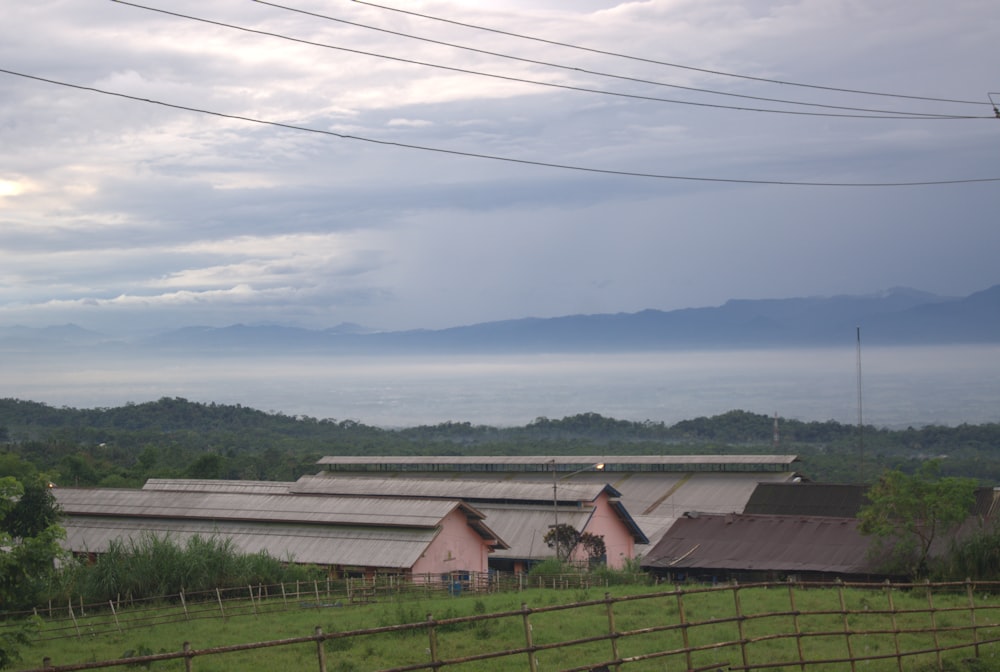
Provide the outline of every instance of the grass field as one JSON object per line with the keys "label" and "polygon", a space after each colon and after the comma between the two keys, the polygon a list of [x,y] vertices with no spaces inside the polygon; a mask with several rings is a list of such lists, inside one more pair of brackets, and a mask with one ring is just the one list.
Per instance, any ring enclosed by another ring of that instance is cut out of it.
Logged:
{"label": "grass field", "polygon": [[[526,619],[521,604],[529,608],[530,633],[539,671],[579,668],[618,658],[638,658],[665,651],[678,652],[623,665],[628,672],[682,670],[689,664],[683,649],[688,649],[692,666],[761,666],[779,662],[795,662],[779,669],[801,669],[797,661],[885,655],[886,659],[858,662],[857,670],[898,670],[895,651],[914,651],[973,642],[969,596],[963,591],[929,593],[921,587],[910,590],[762,587],[686,588],[679,596],[672,587],[624,586],[607,589],[595,589],[559,590],[535,588],[521,592],[402,599],[358,606],[317,606],[271,600],[264,603],[226,606],[227,618],[209,604],[203,617],[187,621],[181,605],[166,604],[156,607],[157,624],[137,623],[149,613],[123,609],[116,614],[122,632],[107,630],[108,614],[80,616],[75,627],[57,632],[53,623],[44,624],[39,637],[61,636],[25,649],[20,669],[39,668],[47,656],[55,666],[179,651],[187,641],[195,651],[243,643],[310,636],[318,626],[327,634],[427,621],[429,614],[440,623],[431,638],[426,628],[350,636],[325,641],[328,671],[363,672],[427,663],[434,647],[439,661],[526,647]],[[196,672],[232,672],[255,669],[318,670],[315,642],[243,652],[200,656],[191,661]],[[962,662],[975,654],[971,647],[943,653],[943,670],[1000,671],[998,644],[983,644],[978,661]],[[980,591],[975,594],[977,637],[980,642],[1000,637],[1000,599]],[[529,669],[526,652],[446,667],[488,672]],[[929,653],[901,658],[904,671],[938,670],[937,655]],[[850,670],[849,662],[809,665],[808,670]],[[152,670],[181,670],[182,661],[151,662]],[[494,619],[448,621],[487,614],[508,614]],[[606,639],[553,648],[557,644],[602,636]],[[615,633],[634,633],[607,639],[612,618]],[[198,610],[190,604],[187,617]],[[922,632],[934,626],[937,633]]]}

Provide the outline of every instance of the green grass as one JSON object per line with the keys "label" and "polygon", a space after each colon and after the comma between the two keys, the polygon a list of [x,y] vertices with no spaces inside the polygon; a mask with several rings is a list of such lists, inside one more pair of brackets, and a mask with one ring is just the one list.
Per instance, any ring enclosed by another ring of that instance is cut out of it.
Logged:
{"label": "green grass", "polygon": [[[275,598],[260,606],[255,617],[247,602],[236,617],[237,604],[226,604],[227,619],[220,618],[216,604],[189,605],[189,612],[215,616],[186,621],[181,606],[165,605],[155,613],[172,623],[130,625],[149,613],[123,609],[117,614],[124,632],[105,632],[108,614],[79,617],[80,637],[72,629],[61,639],[37,643],[22,651],[21,670],[39,666],[47,655],[55,666],[120,658],[130,651],[135,655],[179,651],[186,641],[196,650],[251,642],[310,636],[318,625],[327,634],[426,621],[430,613],[436,621],[488,613],[519,612],[522,602],[534,611],[529,617],[534,645],[544,646],[608,633],[609,616],[604,589],[558,591],[538,588],[516,593],[432,597],[358,606],[307,608]],[[617,639],[618,655],[632,657],[685,647],[679,616],[683,605],[689,645],[705,649],[692,654],[693,666],[743,664],[741,647],[716,645],[741,639],[733,590],[689,590],[678,600],[669,587],[656,594],[651,587],[625,586],[608,590],[618,601],[611,607],[617,633],[659,627],[658,631]],[[795,632],[788,589],[781,587],[739,589],[743,636],[754,642],[746,648],[750,665],[799,660],[795,638],[771,638],[773,634]],[[431,640],[424,629],[328,640],[325,644],[328,671],[361,672],[427,662]],[[832,612],[799,615],[798,624],[806,659],[833,659],[848,655],[838,591],[833,588],[795,589],[795,608],[800,612]],[[439,659],[450,659],[525,647],[524,615],[516,613],[498,619],[439,625],[435,634]],[[194,658],[193,669],[199,672],[226,672],[250,669],[317,669],[316,643],[310,643]],[[855,632],[890,630],[887,593],[880,590],[844,590],[850,627]],[[536,652],[540,670],[558,670],[612,659],[612,642],[601,641]],[[925,590],[892,591],[897,626],[929,628],[929,614],[916,612],[929,606]],[[1000,671],[1000,658],[993,657],[998,645],[984,645],[982,660],[966,664],[961,661],[974,655],[971,648],[945,654],[946,670]],[[849,638],[855,654],[894,654],[896,643],[890,634],[854,634]],[[485,672],[527,669],[527,654],[447,667]],[[682,654],[626,664],[627,672],[682,670],[687,662]],[[939,611],[935,616],[938,626],[956,628],[970,624],[969,610]],[[980,639],[1000,636],[1000,628],[984,626],[997,622],[1000,611],[977,612]],[[936,657],[931,654],[904,659],[904,670],[936,670]],[[968,607],[967,595],[934,594],[935,608]],[[903,649],[929,648],[934,639],[928,634],[900,636]],[[897,670],[895,658],[858,664],[865,671]],[[971,632],[958,630],[939,634],[941,644],[971,641]],[[180,670],[179,661],[152,662],[152,670]],[[808,667],[812,670],[849,670],[846,663]],[[597,600],[598,604],[560,610],[560,605]],[[54,624],[47,623],[39,636],[55,635]],[[797,663],[783,669],[800,669]]]}

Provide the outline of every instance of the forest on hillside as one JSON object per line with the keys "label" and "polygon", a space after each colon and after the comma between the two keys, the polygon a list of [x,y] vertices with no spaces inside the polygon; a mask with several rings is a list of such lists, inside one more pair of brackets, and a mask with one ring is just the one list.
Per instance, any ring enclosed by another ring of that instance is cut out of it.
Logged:
{"label": "forest on hillside", "polygon": [[774,417],[739,410],[667,424],[653,421],[633,422],[587,413],[555,419],[541,417],[521,427],[497,427],[458,422],[398,429],[379,428],[348,420],[321,419],[266,412],[238,405],[203,404],[180,398],[163,398],[158,401],[95,409],[57,408],[33,401],[0,398],[0,476],[43,473],[54,482],[80,486],[139,487],[149,478],[179,477],[274,480],[291,480],[318,470],[314,462],[324,455],[479,455],[666,454],[795,454],[801,458],[797,470],[814,482],[872,482],[887,467],[913,473],[925,459],[940,459],[942,475],[974,477],[985,486],[1000,483],[1000,423],[951,427],[934,425],[900,430],[778,418],[778,440],[775,444]]}

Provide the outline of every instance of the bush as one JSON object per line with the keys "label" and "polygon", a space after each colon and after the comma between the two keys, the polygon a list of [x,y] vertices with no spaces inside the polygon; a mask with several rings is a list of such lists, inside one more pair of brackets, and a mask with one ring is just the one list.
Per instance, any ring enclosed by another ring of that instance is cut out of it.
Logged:
{"label": "bush", "polygon": [[126,597],[137,599],[178,594],[182,591],[195,592],[261,583],[268,584],[314,578],[317,570],[285,563],[264,553],[246,554],[240,552],[230,538],[196,536],[189,538],[183,546],[168,536],[159,537],[150,533],[134,539],[112,541],[105,553],[101,554],[93,565],[76,570],[80,590],[88,601],[99,602]]}

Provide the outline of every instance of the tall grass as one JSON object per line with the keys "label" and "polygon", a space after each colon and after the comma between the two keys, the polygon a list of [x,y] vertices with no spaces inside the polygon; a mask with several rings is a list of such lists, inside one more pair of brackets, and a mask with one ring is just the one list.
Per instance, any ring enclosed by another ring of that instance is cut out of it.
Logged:
{"label": "tall grass", "polygon": [[126,598],[137,599],[261,583],[269,584],[316,578],[321,574],[320,570],[287,563],[265,553],[247,554],[240,552],[230,538],[193,536],[182,544],[168,536],[145,533],[136,538],[113,540],[106,551],[92,564],[81,564],[70,570],[72,588],[88,602],[98,602]]}

